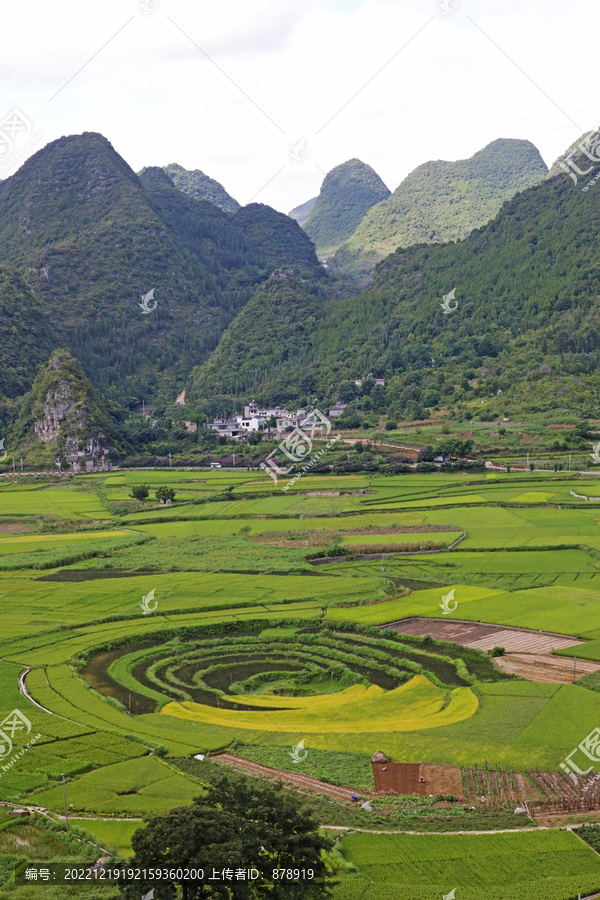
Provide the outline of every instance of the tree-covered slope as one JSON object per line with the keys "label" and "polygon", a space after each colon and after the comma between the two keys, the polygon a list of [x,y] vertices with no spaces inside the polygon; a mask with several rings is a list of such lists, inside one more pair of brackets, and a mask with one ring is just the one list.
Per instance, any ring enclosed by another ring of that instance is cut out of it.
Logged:
{"label": "tree-covered slope", "polygon": [[331,170],[324,179],[320,193],[306,219],[303,227],[314,242],[321,257],[328,257],[338,247],[351,236],[369,209],[389,197],[390,192],[381,179],[371,167],[357,159],[352,159]]}
{"label": "tree-covered slope", "polygon": [[178,189],[193,198],[207,201],[227,212],[234,213],[240,208],[240,204],[232,197],[228,193],[220,183],[205,174],[199,169],[187,170],[179,164],[173,163],[162,167]]}
{"label": "tree-covered slope", "polygon": [[371,271],[378,262],[396,249],[419,243],[437,243],[462,239],[496,215],[502,203],[520,191],[537,184],[546,177],[548,170],[537,149],[529,141],[500,139],[491,143],[468,159],[453,162],[438,160],[425,163],[408,175],[390,197],[369,210],[349,239],[337,252],[332,262],[332,266],[363,276]]}
{"label": "tree-covered slope", "polygon": [[[505,203],[498,216],[460,242],[399,248],[378,266],[371,287],[359,295],[326,304],[301,362],[289,358],[285,372],[263,379],[264,391],[255,381],[252,392],[263,402],[297,396],[300,381],[310,375],[314,378],[314,395],[324,407],[338,397],[341,385],[370,373],[385,378],[385,390],[373,408],[391,409],[399,415],[421,414],[426,393],[422,387],[436,385],[426,407],[445,399],[464,399],[470,389],[465,377],[479,377],[483,395],[496,398],[481,411],[530,411],[556,409],[595,417],[600,378],[600,190],[582,194],[565,174],[546,180]],[[272,346],[253,358],[255,371],[266,371]],[[444,315],[442,299],[454,289],[457,309]],[[239,396],[248,396],[231,380]]]}
{"label": "tree-covered slope", "polygon": [[297,266],[312,271],[321,277],[321,267],[312,242],[296,221],[264,204],[253,203],[239,209],[232,221],[244,235],[264,256],[265,262],[270,271],[281,266]]}
{"label": "tree-covered slope", "polygon": [[314,386],[314,379],[310,382],[295,374],[301,370],[303,362],[311,357],[312,342],[323,313],[323,293],[312,279],[304,279],[290,268],[275,271],[238,315],[222,338],[217,349],[208,362],[196,372],[186,398],[205,400],[212,398],[242,396],[267,390],[275,403],[299,396],[298,391],[310,393]]}
{"label": "tree-covered slope", "polygon": [[56,342],[56,337],[43,305],[32,293],[19,273],[5,265],[0,265],[0,339],[2,363],[0,367],[0,398],[17,398],[30,389],[40,364],[47,360]]}
{"label": "tree-covered slope", "polygon": [[[266,207],[254,205],[233,215],[206,201],[193,199],[177,189],[162,169],[147,169],[139,178],[102,135],[89,133],[55,140],[30,158],[13,176],[0,183],[0,262],[10,264],[23,275],[61,343],[77,356],[94,386],[119,398],[150,397],[160,387],[172,393],[193,367],[210,355],[225,328],[275,267],[301,262],[317,271],[319,264],[310,241],[294,221]],[[140,307],[140,300],[153,289],[155,308],[146,315]]]}

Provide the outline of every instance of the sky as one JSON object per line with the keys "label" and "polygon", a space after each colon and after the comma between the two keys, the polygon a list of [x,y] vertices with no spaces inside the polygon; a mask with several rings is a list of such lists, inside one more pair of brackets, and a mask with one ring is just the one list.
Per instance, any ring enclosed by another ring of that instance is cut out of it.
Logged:
{"label": "sky", "polygon": [[535,143],[548,167],[579,136],[600,126],[595,77],[595,39],[600,30],[600,4],[589,0],[283,0],[58,0],[21,0],[2,9],[2,53],[0,57],[0,174],[6,178],[40,147],[64,135],[100,131],[133,169],[176,162],[189,169],[199,169],[219,181],[241,204],[262,201],[285,213],[317,194],[326,172],[353,157],[370,164],[392,191],[412,169],[430,159],[465,159],[496,138],[521,138]]}

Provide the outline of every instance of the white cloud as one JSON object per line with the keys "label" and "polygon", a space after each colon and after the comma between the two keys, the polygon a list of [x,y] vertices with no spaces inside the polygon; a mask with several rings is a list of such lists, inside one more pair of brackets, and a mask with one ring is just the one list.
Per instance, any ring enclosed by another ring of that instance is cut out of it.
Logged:
{"label": "white cloud", "polygon": [[[465,158],[499,136],[531,139],[549,165],[580,133],[599,124],[593,79],[585,78],[593,58],[600,9],[589,0],[575,0],[568,5],[556,0],[458,0],[457,10],[444,16],[439,0],[306,0],[301,4],[287,0],[225,0],[217,4],[198,4],[190,0],[158,0],[158,10],[144,16],[137,0],[104,0],[103,4],[70,0],[52,4],[35,0],[3,10],[3,52],[0,64],[3,104],[0,120],[15,107],[23,110],[46,142],[65,134],[100,131],[136,171],[144,165],[178,163],[214,176],[242,203],[254,196],[285,212],[317,193],[325,171],[354,156],[370,163],[392,189],[416,166],[429,159]],[[294,163],[290,148],[305,137],[308,158]]]}

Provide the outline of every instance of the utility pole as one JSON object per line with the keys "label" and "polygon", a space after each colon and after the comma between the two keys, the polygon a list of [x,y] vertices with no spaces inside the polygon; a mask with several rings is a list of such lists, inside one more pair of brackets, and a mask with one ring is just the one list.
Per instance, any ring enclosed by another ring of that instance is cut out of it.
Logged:
{"label": "utility pole", "polygon": [[68,813],[67,809],[66,788],[66,783],[64,773],[62,774],[63,784],[64,803],[65,817],[66,828],[68,831]]}
{"label": "utility pole", "polygon": [[173,454],[169,453],[169,465],[171,468],[171,459],[172,455]]}
{"label": "utility pole", "polygon": [[15,457],[13,454],[13,472],[14,474],[16,470],[15,467]]}
{"label": "utility pole", "polygon": [[23,459],[21,458],[20,460],[21,472],[23,475]]}
{"label": "utility pole", "polygon": [[573,682],[575,682],[576,678],[576,657],[574,657],[574,667]]}
{"label": "utility pole", "polygon": [[235,453],[233,453],[233,467],[235,467]]}
{"label": "utility pole", "polygon": [[348,461],[350,461],[349,449],[347,452]]}
{"label": "utility pole", "polygon": [[143,405],[143,415],[145,418],[145,405],[144,400],[142,401]]}
{"label": "utility pole", "polygon": [[529,469],[529,454],[527,451],[527,469]]}
{"label": "utility pole", "polygon": [[571,469],[571,454],[569,454],[569,472]]}

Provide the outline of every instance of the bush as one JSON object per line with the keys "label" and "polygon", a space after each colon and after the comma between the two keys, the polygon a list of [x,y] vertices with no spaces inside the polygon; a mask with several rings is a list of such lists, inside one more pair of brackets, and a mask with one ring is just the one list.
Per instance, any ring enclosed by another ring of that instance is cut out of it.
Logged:
{"label": "bush", "polygon": [[491,651],[491,656],[494,657],[500,657],[504,655],[505,653],[505,648],[503,647],[495,646]]}
{"label": "bush", "polygon": [[430,473],[439,471],[437,466],[433,463],[429,462],[420,462],[415,466],[417,473]]}
{"label": "bush", "polygon": [[148,498],[149,494],[149,486],[146,484],[140,484],[132,487],[130,495],[133,498],[140,501],[144,501]]}
{"label": "bush", "polygon": [[385,430],[388,431],[394,431],[397,427],[397,423],[393,420],[388,420],[385,425]]}

